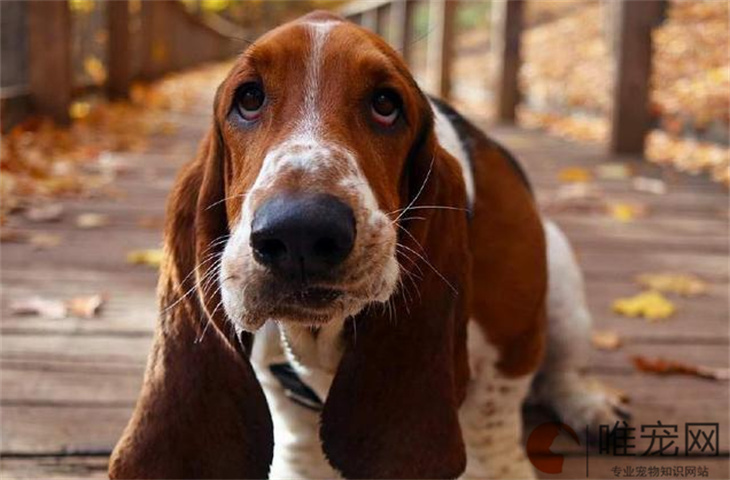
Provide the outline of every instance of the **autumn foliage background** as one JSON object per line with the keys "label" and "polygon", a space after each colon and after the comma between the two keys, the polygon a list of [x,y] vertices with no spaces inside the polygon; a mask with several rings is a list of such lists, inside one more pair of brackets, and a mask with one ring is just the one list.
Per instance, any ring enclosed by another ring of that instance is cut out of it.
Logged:
{"label": "autumn foliage background", "polygon": [[[105,152],[144,150],[146,136],[172,132],[176,126],[161,119],[160,111],[183,108],[191,89],[226,70],[216,68],[183,78],[175,75],[155,86],[136,84],[129,102],[108,104],[93,94],[81,97],[71,106],[72,128],[58,128],[43,118],[31,118],[16,126],[3,125],[0,189],[2,219],[26,203],[65,195],[111,194],[111,170],[104,164]],[[730,102],[730,61],[728,55],[728,1],[685,2],[674,0],[669,3],[666,21],[654,31],[654,69],[651,107],[656,116],[656,128],[647,140],[646,157],[651,161],[669,165],[694,174],[708,174],[727,185],[730,160],[728,131]],[[605,142],[608,131],[612,67],[606,3],[597,0],[529,1],[524,36],[524,62],[519,79],[525,97],[519,111],[519,123],[530,128],[540,128],[576,141]],[[489,116],[489,59],[488,2],[462,2],[459,14],[454,96],[458,104],[473,116]],[[242,26],[253,37],[274,25],[315,8],[336,8],[342,1],[285,2],[209,0],[189,1],[183,3],[197,15],[219,15]],[[71,1],[78,41],[74,48],[78,81],[101,86],[106,80],[104,52],[107,39],[104,30],[93,30],[101,8],[90,0]],[[422,78],[426,75],[423,37],[428,36],[428,16],[424,8],[416,18],[415,73]]]}

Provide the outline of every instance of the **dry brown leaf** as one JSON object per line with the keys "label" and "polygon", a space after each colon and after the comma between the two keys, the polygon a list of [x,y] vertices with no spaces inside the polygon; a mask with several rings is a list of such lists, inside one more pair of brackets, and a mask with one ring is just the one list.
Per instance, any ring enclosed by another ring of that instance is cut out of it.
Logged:
{"label": "dry brown leaf", "polygon": [[615,312],[628,317],[643,317],[652,322],[662,320],[671,316],[676,310],[674,304],[663,296],[660,292],[650,290],[631,297],[621,298],[614,301],[612,307]]}
{"label": "dry brown leaf", "polygon": [[646,372],[664,375],[690,375],[717,380],[726,380],[730,379],[730,369],[724,368],[716,368],[690,364],[661,358],[649,358],[639,355],[632,357],[632,362],[636,369],[641,371]]}
{"label": "dry brown leaf", "polygon": [[138,223],[140,227],[151,229],[160,229],[164,226],[164,221],[162,217],[156,216],[144,216],[139,218]]}
{"label": "dry brown leaf", "polygon": [[93,229],[103,227],[109,225],[110,222],[108,216],[104,214],[92,213],[85,213],[77,216],[76,219],[76,227],[84,229]]}
{"label": "dry brown leaf", "polygon": [[34,247],[38,249],[50,248],[58,246],[61,242],[62,239],[60,235],[55,234],[43,233],[36,233],[31,235],[29,239],[29,243]]}
{"label": "dry brown leaf", "polygon": [[29,220],[33,222],[43,223],[60,221],[64,212],[63,206],[59,204],[47,204],[38,206],[32,207],[25,211],[25,217]]}
{"label": "dry brown leaf", "polygon": [[635,177],[632,181],[632,185],[635,190],[642,192],[651,193],[657,195],[661,195],[666,194],[667,190],[666,184],[663,180],[645,177]]}
{"label": "dry brown leaf", "polygon": [[708,288],[707,283],[694,274],[665,272],[658,273],[647,273],[637,276],[636,281],[642,286],[655,290],[665,292],[675,293],[679,295],[690,297],[706,293]]}
{"label": "dry brown leaf", "polygon": [[591,339],[593,346],[598,349],[611,351],[616,350],[621,346],[621,339],[617,333],[613,331],[604,330],[602,331],[597,331],[593,332]]}
{"label": "dry brown leaf", "polygon": [[159,267],[161,263],[163,254],[162,249],[143,249],[139,250],[134,250],[127,253],[127,262],[132,264],[141,265],[146,265],[154,267]]}
{"label": "dry brown leaf", "polygon": [[105,297],[103,295],[95,294],[96,295],[82,296],[72,298],[66,302],[66,306],[70,314],[77,317],[90,319],[96,316],[99,310],[105,301]]}
{"label": "dry brown leaf", "polygon": [[34,296],[26,299],[16,301],[11,303],[10,308],[12,313],[20,315],[38,315],[52,319],[60,319],[67,316],[67,306],[63,301],[55,299],[48,299],[38,296]]}
{"label": "dry brown leaf", "polygon": [[606,162],[608,163],[603,163],[597,166],[596,171],[598,178],[606,180],[623,180],[632,176],[632,171],[626,164],[614,162]]}
{"label": "dry brown leaf", "polygon": [[2,228],[4,229],[0,229],[0,243],[24,243],[28,241],[28,234],[25,232],[6,228]]}

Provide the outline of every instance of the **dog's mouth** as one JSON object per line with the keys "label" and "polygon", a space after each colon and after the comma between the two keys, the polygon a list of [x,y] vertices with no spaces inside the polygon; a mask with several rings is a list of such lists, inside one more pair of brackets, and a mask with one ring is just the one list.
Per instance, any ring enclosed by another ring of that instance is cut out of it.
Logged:
{"label": "dog's mouth", "polygon": [[283,321],[301,324],[318,325],[326,323],[333,318],[341,308],[346,296],[344,290],[329,286],[307,285],[293,285],[285,286],[278,284],[271,293],[277,298],[270,303],[271,308],[269,313],[270,317]]}
{"label": "dog's mouth", "polygon": [[343,291],[333,288],[314,286],[305,286],[305,287],[291,291],[284,301],[292,307],[317,311],[330,309],[334,301],[343,295]]}

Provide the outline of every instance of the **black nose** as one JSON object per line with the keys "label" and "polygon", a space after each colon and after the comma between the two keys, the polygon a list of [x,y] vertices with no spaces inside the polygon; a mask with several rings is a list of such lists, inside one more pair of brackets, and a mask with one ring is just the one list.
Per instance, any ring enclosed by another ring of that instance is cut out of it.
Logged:
{"label": "black nose", "polygon": [[250,240],[256,261],[278,274],[303,281],[326,273],[333,267],[344,261],[353,248],[355,237],[355,219],[351,208],[334,196],[326,194],[286,194],[274,197],[268,200],[256,210],[253,219]]}

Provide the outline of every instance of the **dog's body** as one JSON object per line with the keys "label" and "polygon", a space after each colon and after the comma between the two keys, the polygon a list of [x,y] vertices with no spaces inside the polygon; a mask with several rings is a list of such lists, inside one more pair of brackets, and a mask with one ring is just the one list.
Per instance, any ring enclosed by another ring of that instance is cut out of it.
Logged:
{"label": "dog's body", "polygon": [[[523,172],[507,152],[444,104],[426,99],[395,53],[374,35],[328,14],[313,14],[270,33],[247,51],[217,93],[215,122],[197,160],[184,171],[172,195],[166,239],[167,254],[160,284],[163,312],[140,401],[110,464],[112,477],[262,477],[270,470],[273,477],[430,477],[527,478],[534,475],[521,446],[521,408],[536,375],[534,398],[554,408],[573,427],[613,421],[615,404],[602,394],[587,395],[578,370],[585,362],[590,320],[583,296],[582,279],[569,244],[557,226],[539,216]],[[292,71],[305,71],[303,83],[292,80]]]}
{"label": "dog's body", "polygon": [[[318,434],[319,410],[317,405],[302,405],[293,400],[294,393],[272,373],[271,366],[289,364],[301,381],[313,390],[319,400],[325,401],[342,352],[341,338],[343,323],[337,323],[321,328],[315,337],[310,330],[271,323],[256,334],[252,360],[273,412],[275,435],[275,449],[271,478],[336,478],[338,474],[323,454]],[[554,278],[548,290],[548,331],[547,354],[541,364],[541,372],[532,399],[552,408],[579,433],[587,425],[608,424],[614,417],[615,400],[600,392],[590,392],[579,373],[587,361],[591,319],[585,302],[582,276],[569,243],[557,225],[543,218],[547,246],[549,278]],[[477,322],[471,321],[468,333],[468,353],[472,378],[459,414],[467,451],[466,478],[533,478],[532,470],[524,455],[521,439],[522,433],[521,408],[529,393],[534,371],[514,377],[503,375],[497,367],[499,353],[477,326]],[[514,159],[496,143],[481,136],[467,137],[475,128],[447,106],[432,100],[439,143],[460,161],[470,200],[477,194],[473,175],[471,150],[480,143],[491,151],[496,150],[500,161],[510,165],[512,174],[527,188],[526,176]]]}

